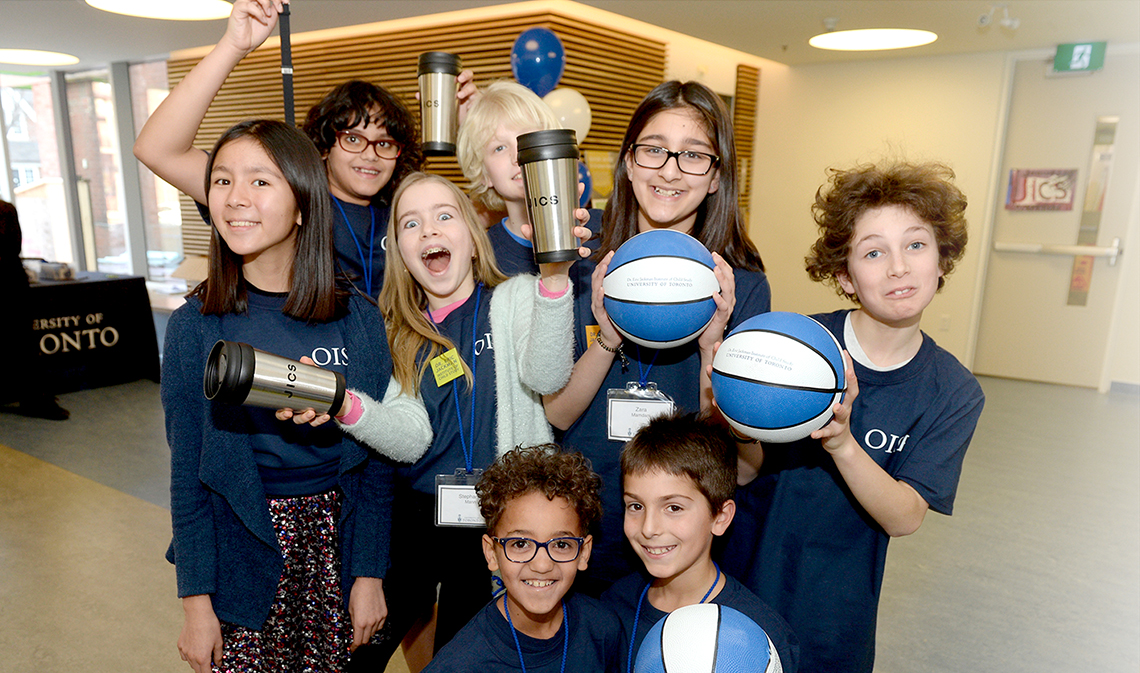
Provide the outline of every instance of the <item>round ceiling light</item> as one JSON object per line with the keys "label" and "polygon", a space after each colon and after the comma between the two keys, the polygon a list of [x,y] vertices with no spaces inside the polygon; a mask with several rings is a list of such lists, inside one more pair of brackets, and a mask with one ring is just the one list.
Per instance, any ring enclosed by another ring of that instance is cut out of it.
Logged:
{"label": "round ceiling light", "polygon": [[811,38],[808,43],[813,47],[821,49],[845,51],[872,51],[908,48],[920,46],[934,42],[937,38],[936,34],[930,31],[911,29],[861,29],[821,33]]}
{"label": "round ceiling light", "polygon": [[26,49],[0,49],[0,63],[20,65],[43,66],[63,66],[76,64],[80,61],[77,57],[67,54],[56,52]]}
{"label": "round ceiling light", "polygon": [[224,0],[178,0],[177,2],[148,0],[86,0],[87,4],[97,9],[130,16],[167,20],[211,20],[228,18],[233,8],[231,3]]}

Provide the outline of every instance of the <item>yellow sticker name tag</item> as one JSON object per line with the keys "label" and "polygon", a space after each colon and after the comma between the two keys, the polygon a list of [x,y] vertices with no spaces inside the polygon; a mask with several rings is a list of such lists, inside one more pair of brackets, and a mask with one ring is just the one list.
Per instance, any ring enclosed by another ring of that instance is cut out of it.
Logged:
{"label": "yellow sticker name tag", "polygon": [[596,325],[585,325],[584,327],[585,331],[587,348],[595,341],[600,331],[600,326]]}
{"label": "yellow sticker name tag", "polygon": [[456,349],[452,348],[446,352],[432,359],[430,363],[437,386],[442,386],[463,375],[463,370],[462,361],[458,354]]}

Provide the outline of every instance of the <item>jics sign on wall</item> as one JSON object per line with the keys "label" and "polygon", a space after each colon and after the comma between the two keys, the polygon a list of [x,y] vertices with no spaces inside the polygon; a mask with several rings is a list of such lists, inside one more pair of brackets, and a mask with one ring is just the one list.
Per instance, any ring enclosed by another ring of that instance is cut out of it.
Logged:
{"label": "jics sign on wall", "polygon": [[1078,169],[1011,169],[1009,187],[1005,206],[1006,210],[1072,210],[1077,178]]}

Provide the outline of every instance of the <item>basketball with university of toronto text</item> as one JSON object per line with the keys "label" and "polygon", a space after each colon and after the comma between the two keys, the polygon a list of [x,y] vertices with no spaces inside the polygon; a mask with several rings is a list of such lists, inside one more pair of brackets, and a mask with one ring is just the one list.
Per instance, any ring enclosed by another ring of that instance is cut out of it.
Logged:
{"label": "basketball with university of toronto text", "polygon": [[723,341],[714,358],[711,382],[715,401],[728,422],[739,433],[763,442],[784,443],[800,440],[831,421],[833,405],[842,400],[845,392],[845,368],[841,347],[831,332],[810,317],[790,312],[769,312],[747,319],[733,330]]}
{"label": "basketball with university of toronto text", "polygon": [[698,337],[710,322],[716,310],[714,295],[720,291],[712,255],[697,239],[681,232],[663,229],[643,232],[631,238],[618,248],[611,259],[603,283],[605,310],[618,331],[627,339],[641,346],[664,349],[682,345]]}

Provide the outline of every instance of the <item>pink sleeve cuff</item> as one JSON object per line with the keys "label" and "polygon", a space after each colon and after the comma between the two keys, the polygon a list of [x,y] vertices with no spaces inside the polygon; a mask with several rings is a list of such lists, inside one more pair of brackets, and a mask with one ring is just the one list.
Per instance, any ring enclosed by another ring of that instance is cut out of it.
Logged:
{"label": "pink sleeve cuff", "polygon": [[559,292],[555,293],[548,290],[545,286],[541,278],[540,277],[539,282],[540,295],[545,298],[556,299],[564,296],[569,289],[569,284]]}
{"label": "pink sleeve cuff", "polygon": [[349,412],[342,417],[338,417],[337,420],[344,425],[353,425],[360,419],[363,413],[363,407],[360,399],[350,391],[346,391],[346,395],[350,398],[351,406]]}

